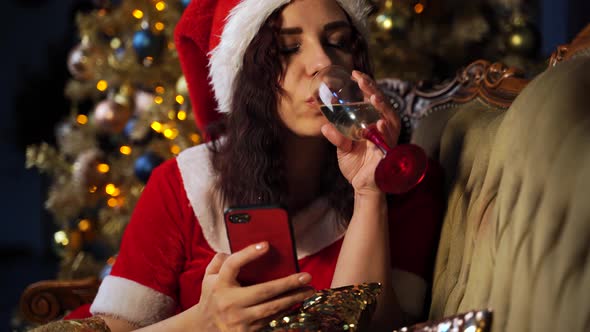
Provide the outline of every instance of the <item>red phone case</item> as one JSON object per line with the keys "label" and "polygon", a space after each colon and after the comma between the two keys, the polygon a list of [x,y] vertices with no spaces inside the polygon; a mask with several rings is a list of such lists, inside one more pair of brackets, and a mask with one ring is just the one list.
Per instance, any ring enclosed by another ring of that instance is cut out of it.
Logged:
{"label": "red phone case", "polygon": [[290,275],[299,272],[294,238],[291,224],[287,212],[279,206],[263,205],[265,206],[250,206],[229,208],[225,213],[226,228],[231,251],[236,252],[250,245],[264,241],[269,242],[269,249],[266,254],[242,267],[238,276],[238,280],[242,286],[250,285],[272,280]]}

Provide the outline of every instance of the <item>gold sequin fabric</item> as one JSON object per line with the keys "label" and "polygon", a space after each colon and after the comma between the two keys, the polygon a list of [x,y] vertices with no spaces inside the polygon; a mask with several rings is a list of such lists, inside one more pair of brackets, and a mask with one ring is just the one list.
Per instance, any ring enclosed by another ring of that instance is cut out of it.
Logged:
{"label": "gold sequin fabric", "polygon": [[91,318],[75,320],[64,320],[52,322],[38,327],[29,331],[30,332],[111,332],[104,320],[99,317],[93,317]]}
{"label": "gold sequin fabric", "polygon": [[322,290],[317,292],[312,296],[308,298],[298,307],[273,317],[265,327],[259,331],[266,332],[296,332],[302,332],[321,331],[325,332],[340,331],[363,331],[368,324],[376,306],[377,297],[381,291],[381,283],[365,283],[360,284]]}
{"label": "gold sequin fabric", "polygon": [[492,318],[493,316],[491,310],[474,310],[468,312],[459,314],[436,321],[417,324],[410,327],[405,327],[399,330],[393,332],[477,332],[486,332],[491,331]]}

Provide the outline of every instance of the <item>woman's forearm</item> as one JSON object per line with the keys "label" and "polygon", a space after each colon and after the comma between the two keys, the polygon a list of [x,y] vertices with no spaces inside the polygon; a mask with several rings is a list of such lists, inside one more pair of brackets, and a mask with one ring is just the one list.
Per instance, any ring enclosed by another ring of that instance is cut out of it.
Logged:
{"label": "woman's forearm", "polygon": [[389,231],[387,213],[387,206],[385,195],[381,194],[362,195],[355,194],[354,212],[346,233],[338,259],[331,287],[337,287],[365,282],[380,282],[383,288],[378,300],[377,309],[372,320],[379,326],[391,330],[392,326],[399,326],[403,321],[403,314],[394,293],[392,285],[389,238]]}

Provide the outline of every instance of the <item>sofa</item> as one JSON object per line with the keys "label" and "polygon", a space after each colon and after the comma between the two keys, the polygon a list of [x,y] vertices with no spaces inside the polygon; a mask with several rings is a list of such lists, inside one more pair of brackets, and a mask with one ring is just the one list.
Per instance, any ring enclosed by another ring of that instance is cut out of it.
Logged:
{"label": "sofa", "polygon": [[[493,314],[492,331],[590,331],[590,185],[590,24],[568,45],[560,46],[549,61],[548,68],[531,80],[516,69],[481,60],[472,63],[447,82],[433,86],[423,83],[414,84],[391,78],[380,80],[379,84],[402,117],[403,125],[401,140],[418,144],[443,166],[445,173],[446,210],[437,252],[428,318],[433,321],[471,310],[490,309]],[[43,281],[30,286],[21,297],[21,308],[27,319],[41,324],[57,318],[65,311],[91,301],[99,281],[92,278],[84,281]]]}
{"label": "sofa", "polygon": [[492,331],[590,331],[590,24],[569,46],[560,46],[550,60],[546,70],[529,81],[517,70],[483,61],[474,62],[450,82],[432,89],[405,84],[394,79],[386,80],[382,83],[393,103],[401,107],[404,126],[403,138],[424,147],[430,156],[438,160],[445,170],[447,205],[436,259],[429,318],[435,320],[472,310],[491,309],[493,313]]}

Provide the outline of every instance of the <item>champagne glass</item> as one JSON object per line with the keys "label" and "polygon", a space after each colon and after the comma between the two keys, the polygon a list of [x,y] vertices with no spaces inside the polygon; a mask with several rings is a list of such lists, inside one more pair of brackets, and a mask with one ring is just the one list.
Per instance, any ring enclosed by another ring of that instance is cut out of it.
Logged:
{"label": "champagne glass", "polygon": [[381,190],[388,193],[397,194],[408,192],[424,179],[427,167],[427,157],[423,149],[413,144],[400,144],[391,149],[381,135],[377,128],[377,122],[382,116],[365,97],[356,80],[352,77],[351,72],[340,66],[328,66],[317,73],[313,78],[310,86],[311,94],[316,100],[322,113],[336,128],[343,135],[353,140],[358,141],[365,139],[369,140],[382,150],[384,157],[379,163],[375,172],[375,182]]}

